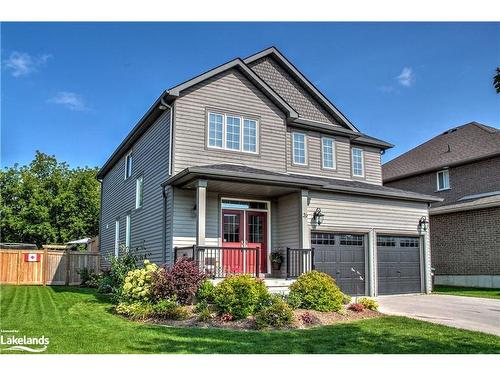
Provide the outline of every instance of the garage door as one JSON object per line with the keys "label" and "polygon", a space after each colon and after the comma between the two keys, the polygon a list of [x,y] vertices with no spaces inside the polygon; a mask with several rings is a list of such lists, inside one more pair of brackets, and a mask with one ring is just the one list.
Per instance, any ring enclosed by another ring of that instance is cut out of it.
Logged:
{"label": "garage door", "polygon": [[351,295],[360,294],[365,294],[365,236],[354,234],[340,234],[324,232],[313,232],[311,235],[312,246],[315,250],[315,264],[316,270],[329,274],[336,280],[337,284],[343,292]]}
{"label": "garage door", "polygon": [[377,238],[377,248],[378,294],[391,294],[414,293],[421,292],[420,241],[418,237],[405,237],[383,236],[379,235]]}

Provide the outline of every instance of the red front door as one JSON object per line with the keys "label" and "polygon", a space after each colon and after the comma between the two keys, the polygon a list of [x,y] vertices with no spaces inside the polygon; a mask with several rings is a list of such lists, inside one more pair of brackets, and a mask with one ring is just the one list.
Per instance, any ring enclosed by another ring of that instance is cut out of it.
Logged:
{"label": "red front door", "polygon": [[[266,272],[267,266],[267,212],[246,211],[246,237],[247,247],[254,248],[259,248],[260,260],[260,272]],[[255,255],[251,259],[251,269],[255,269]]]}
{"label": "red front door", "polygon": [[267,268],[267,212],[235,210],[222,210],[222,246],[229,249],[223,251],[223,257],[222,262],[224,273],[251,273],[255,272],[255,251],[247,251],[245,257],[242,251],[233,250],[242,247],[255,248],[259,247],[260,261],[260,272],[266,272]]}

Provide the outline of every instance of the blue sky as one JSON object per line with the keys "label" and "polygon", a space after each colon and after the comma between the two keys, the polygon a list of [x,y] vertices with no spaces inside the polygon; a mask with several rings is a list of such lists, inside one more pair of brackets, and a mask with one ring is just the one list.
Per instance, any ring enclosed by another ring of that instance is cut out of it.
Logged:
{"label": "blue sky", "polygon": [[500,95],[495,94],[492,84],[494,69],[500,65],[500,24],[483,23],[161,23],[2,23],[1,28],[1,146],[2,166],[29,163],[37,149],[68,162],[72,166],[101,166],[125,136],[163,90],[235,57],[245,57],[274,44],[363,132],[396,144],[383,158],[387,161],[447,129],[473,120],[500,128]]}

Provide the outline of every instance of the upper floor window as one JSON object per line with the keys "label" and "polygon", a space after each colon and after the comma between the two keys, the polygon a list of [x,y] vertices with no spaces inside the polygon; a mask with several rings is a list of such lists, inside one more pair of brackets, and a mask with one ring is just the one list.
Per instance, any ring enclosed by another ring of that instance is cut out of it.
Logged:
{"label": "upper floor window", "polygon": [[293,156],[293,164],[306,165],[307,163],[307,155],[306,136],[304,133],[292,132]]}
{"label": "upper floor window", "polygon": [[352,148],[352,172],[353,176],[362,177],[364,176],[364,159],[363,150],[359,148]]}
{"label": "upper floor window", "polygon": [[128,153],[126,156],[125,161],[125,179],[129,178],[132,174],[132,153]]}
{"label": "upper floor window", "polygon": [[252,153],[258,153],[258,120],[247,118],[243,116],[209,112],[208,121],[208,147],[215,148]]}
{"label": "upper floor window", "polygon": [[450,187],[449,174],[449,170],[443,170],[438,172],[437,173],[437,191],[449,189]]}
{"label": "upper floor window", "polygon": [[330,138],[323,137],[322,140],[322,164],[323,168],[328,169],[335,169],[336,167],[335,152],[335,146],[334,139]]}
{"label": "upper floor window", "polygon": [[209,141],[208,145],[212,147],[218,147],[222,148],[223,144],[223,119],[224,119],[223,115],[211,113],[209,115]]}
{"label": "upper floor window", "polygon": [[136,203],[135,208],[137,209],[142,207],[143,203],[143,178],[141,175],[136,181]]}

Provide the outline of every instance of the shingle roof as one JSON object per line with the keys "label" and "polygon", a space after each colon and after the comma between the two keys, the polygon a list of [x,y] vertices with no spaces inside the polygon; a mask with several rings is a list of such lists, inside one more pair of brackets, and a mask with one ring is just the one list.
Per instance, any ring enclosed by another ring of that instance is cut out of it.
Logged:
{"label": "shingle roof", "polygon": [[215,164],[211,165],[196,166],[187,168],[165,181],[162,185],[182,185],[196,178],[213,178],[238,180],[243,182],[248,180],[254,182],[292,186],[352,194],[377,196],[396,199],[430,202],[439,202],[443,199],[434,196],[417,193],[394,188],[357,181],[312,176],[308,175],[274,172],[240,165],[230,164]]}
{"label": "shingle roof", "polygon": [[414,175],[456,165],[465,164],[465,163],[500,154],[500,130],[492,127],[475,122],[473,122],[454,128],[450,129],[392,160],[383,165],[383,181],[387,182]]}

